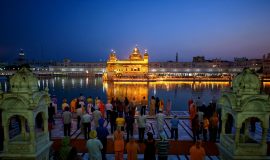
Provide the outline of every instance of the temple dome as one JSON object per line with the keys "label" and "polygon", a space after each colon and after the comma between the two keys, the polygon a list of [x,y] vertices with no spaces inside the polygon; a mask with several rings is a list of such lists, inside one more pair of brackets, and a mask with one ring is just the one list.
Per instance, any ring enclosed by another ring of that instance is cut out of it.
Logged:
{"label": "temple dome", "polygon": [[38,80],[31,71],[24,67],[23,68],[16,72],[10,79],[10,84],[11,92],[32,92],[37,91],[39,90],[38,85]]}
{"label": "temple dome", "polygon": [[233,91],[241,94],[258,94],[260,91],[260,84],[261,86],[260,80],[256,74],[248,68],[245,68],[242,73],[241,73],[234,78],[232,83]]}
{"label": "temple dome", "polygon": [[116,52],[113,52],[110,54],[109,61],[117,61],[117,57],[115,53]]}
{"label": "temple dome", "polygon": [[140,53],[139,49],[136,47],[135,47],[132,52],[130,56],[129,57],[130,60],[142,60],[143,59],[141,54]]}

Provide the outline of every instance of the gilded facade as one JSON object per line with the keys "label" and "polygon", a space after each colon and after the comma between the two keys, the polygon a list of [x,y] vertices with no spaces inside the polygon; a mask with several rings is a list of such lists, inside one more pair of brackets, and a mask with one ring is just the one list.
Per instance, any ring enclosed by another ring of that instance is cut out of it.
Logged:
{"label": "gilded facade", "polygon": [[129,59],[123,60],[119,60],[114,52],[111,53],[107,62],[106,71],[106,73],[104,75],[105,80],[113,80],[118,78],[129,79],[140,78],[144,79],[147,78],[148,70],[148,54],[146,50],[142,57],[142,55],[137,47],[135,47],[129,57]]}

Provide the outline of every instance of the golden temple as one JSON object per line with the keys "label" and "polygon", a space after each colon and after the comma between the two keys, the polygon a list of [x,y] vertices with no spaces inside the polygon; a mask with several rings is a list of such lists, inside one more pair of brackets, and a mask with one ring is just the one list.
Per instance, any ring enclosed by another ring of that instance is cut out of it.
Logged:
{"label": "golden temple", "polygon": [[105,80],[115,80],[120,78],[121,79],[147,79],[149,66],[148,63],[148,54],[146,49],[145,52],[142,56],[138,48],[139,47],[135,47],[129,57],[129,59],[123,60],[119,60],[116,55],[114,51],[112,51],[107,62],[106,71],[106,73],[104,73],[103,78]]}

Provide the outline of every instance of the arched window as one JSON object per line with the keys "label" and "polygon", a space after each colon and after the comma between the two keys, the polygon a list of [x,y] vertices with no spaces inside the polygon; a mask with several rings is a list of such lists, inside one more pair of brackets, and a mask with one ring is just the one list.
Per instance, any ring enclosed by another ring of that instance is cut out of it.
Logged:
{"label": "arched window", "polygon": [[29,140],[29,128],[27,119],[24,117],[19,115],[15,115],[11,117],[10,116],[8,123],[9,121],[9,139],[13,141],[16,141]]}
{"label": "arched window", "polygon": [[242,124],[242,127],[240,131],[241,136],[240,137],[240,143],[261,143],[262,139],[263,130],[262,123],[257,117],[250,117],[246,119],[245,119]]}

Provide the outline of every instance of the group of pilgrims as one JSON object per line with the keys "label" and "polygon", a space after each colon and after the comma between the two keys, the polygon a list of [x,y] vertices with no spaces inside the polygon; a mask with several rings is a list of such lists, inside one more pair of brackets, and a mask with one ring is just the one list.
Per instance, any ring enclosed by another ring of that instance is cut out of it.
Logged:
{"label": "group of pilgrims", "polygon": [[[139,101],[134,98],[130,101],[126,96],[122,101],[118,98],[112,98],[105,104],[98,96],[94,99],[90,96],[86,98],[81,94],[78,98],[73,99],[69,104],[66,98],[62,99],[61,113],[64,129],[64,139],[71,137],[70,129],[71,130],[72,117],[76,117],[77,121],[77,130],[81,129],[87,142],[86,145],[87,146],[90,159],[106,159],[106,155],[107,137],[110,133],[105,125],[104,126],[106,120],[108,125],[110,122],[110,131],[113,136],[114,143],[115,159],[118,160],[122,160],[125,149],[128,155],[129,160],[137,159],[137,154],[140,150],[133,136],[134,124],[137,123],[139,136],[138,143],[144,143],[146,147],[144,151],[144,159],[155,159],[156,148],[157,149],[159,159],[167,159],[169,146],[169,143],[164,132],[165,117],[171,115],[172,102],[168,98],[166,106],[161,98],[152,96],[148,106],[148,102],[144,96]],[[196,143],[195,152],[193,146],[193,157],[195,156],[204,157],[205,153],[203,147],[197,142],[200,142],[200,134],[203,134],[203,140],[207,142],[209,133],[209,140],[215,141],[218,129],[218,115],[215,110],[216,105],[215,100],[206,107],[206,106],[200,102],[200,97],[196,100],[190,99],[188,102],[188,108],[190,116],[190,122],[193,134],[193,139]],[[170,118],[171,140],[178,140],[178,126],[180,123],[176,114]],[[57,100],[54,96],[48,110],[49,116],[49,130],[54,127],[54,116],[57,112]],[[152,132],[147,129],[147,118],[146,114],[156,119],[157,139],[161,139],[156,143]],[[126,147],[124,142],[125,140],[124,132],[126,132]],[[147,139],[143,139],[145,134],[147,135]],[[66,153],[59,155],[65,157]]]}

